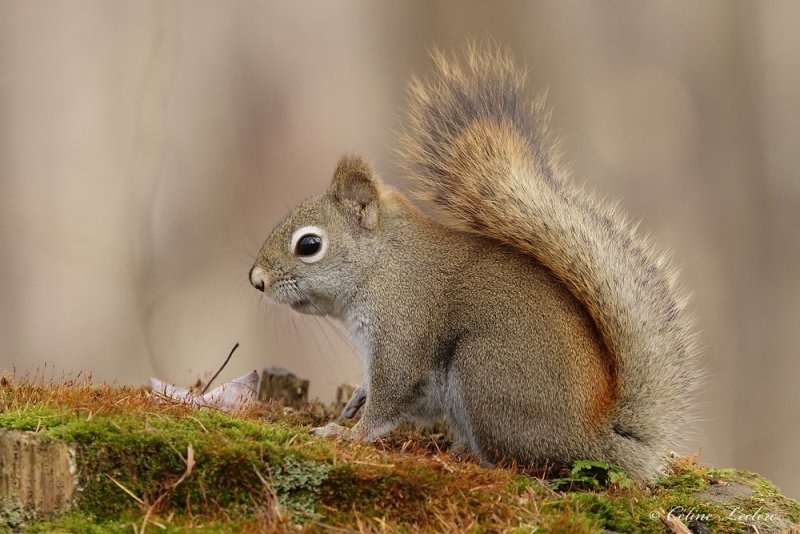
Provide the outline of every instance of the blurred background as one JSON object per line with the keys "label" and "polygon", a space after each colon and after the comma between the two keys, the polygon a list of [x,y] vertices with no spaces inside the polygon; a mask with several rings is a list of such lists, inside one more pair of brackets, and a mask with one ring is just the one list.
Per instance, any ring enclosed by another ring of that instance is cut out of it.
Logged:
{"label": "blurred background", "polygon": [[490,36],[510,49],[528,69],[531,97],[546,90],[576,179],[616,200],[683,265],[683,284],[692,290],[710,382],[704,392],[698,430],[687,452],[700,448],[703,462],[758,471],[776,481],[789,494],[800,498],[800,353],[800,158],[797,147],[800,136],[800,2],[572,1],[525,2],[405,1],[291,2],[1,1],[0,12],[0,371],[54,376],[83,370],[99,380],[143,385],[150,375],[185,385],[216,370],[236,340],[242,344],[220,380],[270,365],[283,366],[311,381],[311,395],[329,402],[341,382],[360,382],[360,366],[349,345],[329,323],[268,306],[246,280],[251,262],[271,227],[300,200],[326,188],[338,156],[356,150],[372,160],[386,181],[403,183],[391,153],[409,76],[428,70],[427,49],[435,44],[456,52],[470,39]]}

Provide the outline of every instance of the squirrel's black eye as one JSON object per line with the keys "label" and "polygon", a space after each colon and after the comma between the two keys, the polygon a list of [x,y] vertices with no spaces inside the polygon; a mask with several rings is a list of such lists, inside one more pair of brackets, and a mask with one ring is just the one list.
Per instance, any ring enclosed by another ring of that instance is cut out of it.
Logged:
{"label": "squirrel's black eye", "polygon": [[312,225],[299,228],[293,234],[289,246],[290,253],[294,255],[302,262],[308,264],[314,263],[321,260],[325,255],[327,248],[327,234],[324,228]]}
{"label": "squirrel's black eye", "polygon": [[295,252],[298,256],[303,257],[312,256],[320,251],[322,244],[322,239],[320,236],[312,234],[307,234],[300,238],[297,243]]}

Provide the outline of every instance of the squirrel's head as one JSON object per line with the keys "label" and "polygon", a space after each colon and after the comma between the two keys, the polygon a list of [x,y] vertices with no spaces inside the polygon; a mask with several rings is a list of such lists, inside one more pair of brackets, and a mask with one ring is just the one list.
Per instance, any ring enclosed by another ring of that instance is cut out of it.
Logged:
{"label": "squirrel's head", "polygon": [[311,197],[299,205],[280,222],[266,240],[249,274],[252,285],[263,292],[271,301],[289,305],[296,311],[318,315],[337,314],[353,295],[359,282],[359,273],[364,271],[370,258],[377,254],[380,247],[382,186],[369,165],[359,157],[344,157],[339,161],[330,187],[325,193]]}

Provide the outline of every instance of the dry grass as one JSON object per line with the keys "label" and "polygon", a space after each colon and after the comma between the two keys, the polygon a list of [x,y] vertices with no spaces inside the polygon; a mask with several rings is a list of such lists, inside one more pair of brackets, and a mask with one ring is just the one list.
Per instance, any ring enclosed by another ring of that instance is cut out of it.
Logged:
{"label": "dry grass", "polygon": [[[649,514],[675,506],[693,506],[717,515],[716,530],[735,532],[734,526],[724,522],[712,503],[701,503],[693,494],[708,487],[713,474],[688,460],[675,463],[672,474],[655,485],[626,489],[605,486],[598,491],[553,491],[542,468],[520,469],[514,466],[486,470],[470,459],[449,453],[447,440],[440,434],[420,434],[408,429],[371,445],[320,440],[309,435],[308,428],[328,420],[332,413],[317,403],[298,411],[288,411],[273,403],[259,404],[233,416],[210,409],[195,410],[183,405],[156,403],[147,388],[92,384],[88,378],[16,381],[7,376],[0,379],[0,427],[32,430],[77,444],[78,466],[84,490],[75,511],[51,523],[30,524],[27,528],[88,532],[162,530],[159,525],[169,531],[248,532],[283,531],[290,528],[307,531],[520,532],[542,531],[575,532],[610,530],[663,532],[664,526]],[[726,477],[740,479],[741,473],[730,471]],[[189,444],[194,465],[189,469]]]}

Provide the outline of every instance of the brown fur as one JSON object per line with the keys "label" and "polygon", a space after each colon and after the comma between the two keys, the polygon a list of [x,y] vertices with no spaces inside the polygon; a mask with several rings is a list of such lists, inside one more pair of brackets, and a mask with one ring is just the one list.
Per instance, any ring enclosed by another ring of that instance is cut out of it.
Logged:
{"label": "brown fur", "polygon": [[[362,418],[351,430],[332,423],[314,431],[320,435],[372,440],[407,420],[426,422],[442,417],[449,425],[458,444],[488,463],[509,459],[525,463],[567,462],[585,457],[619,464],[635,477],[650,478],[659,472],[669,449],[685,432],[699,375],[682,295],[675,285],[675,273],[647,240],[635,234],[623,215],[573,185],[559,165],[556,148],[548,136],[542,103],[531,105],[522,97],[523,78],[506,54],[494,49],[469,49],[465,66],[435,54],[436,72],[432,81],[412,83],[410,108],[400,156],[419,185],[420,194],[459,225],[452,228],[425,216],[401,194],[384,185],[362,159],[348,156],[339,163],[329,190],[302,203],[270,234],[251,272],[252,282],[272,299],[305,313],[326,314],[343,321],[364,361],[365,382],[354,402],[365,403]],[[318,261],[306,262],[291,249],[291,238],[309,227],[323,233],[328,252]]]}

